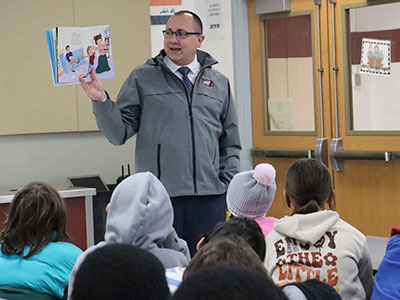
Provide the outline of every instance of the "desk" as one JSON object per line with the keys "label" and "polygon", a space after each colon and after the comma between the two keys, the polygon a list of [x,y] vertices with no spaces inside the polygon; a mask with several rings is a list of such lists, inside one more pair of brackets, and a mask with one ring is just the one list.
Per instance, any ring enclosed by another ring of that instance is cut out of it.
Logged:
{"label": "desk", "polygon": [[[67,219],[67,232],[71,238],[73,244],[84,250],[90,246],[94,245],[94,235],[93,212],[93,196],[96,195],[96,189],[92,188],[72,188],[70,189],[58,189],[59,193],[65,202]],[[3,195],[0,195],[0,230],[1,230],[6,219],[6,215],[8,212],[10,205],[15,193],[8,192]]]}

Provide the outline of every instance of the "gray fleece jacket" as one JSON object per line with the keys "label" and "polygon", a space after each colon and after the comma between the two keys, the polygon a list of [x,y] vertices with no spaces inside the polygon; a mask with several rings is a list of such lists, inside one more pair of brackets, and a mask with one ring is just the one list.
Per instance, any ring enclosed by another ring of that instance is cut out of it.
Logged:
{"label": "gray fleece jacket", "polygon": [[211,67],[218,62],[205,52],[197,51],[197,58],[201,65],[201,69],[195,80],[191,95],[187,92],[183,83],[162,61],[166,53],[162,50],[159,55],[149,60],[143,65],[133,70],[124,83],[115,102],[108,99],[104,102],[93,101],[93,110],[99,128],[112,144],[120,145],[137,133],[135,160],[135,167],[137,172],[150,171],[160,179],[171,197],[199,195],[213,195],[225,193],[227,186],[239,167],[239,153],[241,149],[235,110],[228,79],[224,75]]}
{"label": "gray fleece jacket", "polygon": [[108,244],[120,243],[133,245],[149,251],[153,254],[161,261],[165,268],[170,268],[180,266],[186,266],[190,260],[190,256],[186,242],[178,237],[173,229],[173,210],[171,202],[165,189],[161,183],[154,175],[149,172],[135,174],[122,181],[113,192],[111,199],[109,211],[107,216],[105,240],[94,246],[87,249],[84,253],[80,255],[72,271],[69,283],[69,295],[68,299],[72,299],[71,295],[73,288],[74,279],[78,270],[80,265],[88,254],[98,248]]}

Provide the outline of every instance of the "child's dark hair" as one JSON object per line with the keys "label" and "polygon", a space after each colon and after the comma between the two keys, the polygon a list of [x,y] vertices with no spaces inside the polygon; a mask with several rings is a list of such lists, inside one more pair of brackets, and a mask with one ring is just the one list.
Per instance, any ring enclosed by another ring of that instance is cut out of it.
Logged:
{"label": "child's dark hair", "polygon": [[97,40],[102,39],[102,36],[100,32],[99,34],[94,36],[94,40],[97,45]]}
{"label": "child's dark hair", "polygon": [[328,168],[320,161],[313,159],[300,159],[291,165],[288,170],[286,176],[286,182],[285,186],[286,200],[289,207],[291,203],[295,205],[293,214],[304,214],[316,212],[324,208],[327,200],[331,209],[335,209],[330,199],[333,193],[331,178]]}
{"label": "child's dark hair", "polygon": [[71,47],[68,45],[64,48],[67,50],[67,48]]}
{"label": "child's dark hair", "polygon": [[[0,234],[1,246],[2,253],[6,255],[16,254],[27,258],[41,251],[49,242],[58,241],[70,241],[69,237],[66,232],[66,215],[64,201],[56,190],[51,186],[45,183],[35,182],[26,185],[17,192],[12,201],[8,217],[4,224],[4,227]],[[28,245],[29,251],[24,253],[24,250]]]}
{"label": "child's dark hair", "polygon": [[264,236],[260,227],[257,222],[251,219],[239,217],[234,217],[225,222],[221,222],[214,226],[209,232],[204,235],[203,245],[217,238],[224,237],[234,241],[243,241],[249,244],[260,258],[264,262],[266,248]]}
{"label": "child's dark hair", "polygon": [[153,300],[167,300],[170,294],[165,275],[165,270],[162,264],[155,255],[145,250],[135,246],[116,243],[118,244],[107,244],[94,250],[87,255],[79,267],[73,284],[71,297],[76,300],[87,299],[130,299]]}
{"label": "child's dark hair", "polygon": [[233,241],[225,237],[220,237],[213,240],[200,248],[199,250],[191,260],[185,270],[184,275],[184,280],[190,275],[204,268],[215,266],[241,266],[248,267],[261,272],[267,273],[263,263],[255,252],[250,246],[250,245],[243,241]]}
{"label": "child's dark hair", "polygon": [[183,280],[177,291],[173,294],[171,300],[185,300],[189,299],[194,300],[248,300],[286,300],[288,299],[280,288],[274,284],[267,274],[247,267],[229,266],[216,266],[200,270],[194,273],[187,278]]}

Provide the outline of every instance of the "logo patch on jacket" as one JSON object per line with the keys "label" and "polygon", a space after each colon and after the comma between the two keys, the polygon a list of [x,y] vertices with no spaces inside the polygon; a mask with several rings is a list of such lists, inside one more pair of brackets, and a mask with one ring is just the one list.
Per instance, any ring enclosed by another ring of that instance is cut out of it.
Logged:
{"label": "logo patch on jacket", "polygon": [[201,78],[201,79],[203,86],[204,86],[209,89],[213,89],[214,88],[214,84],[212,80],[210,79],[208,79],[204,77]]}

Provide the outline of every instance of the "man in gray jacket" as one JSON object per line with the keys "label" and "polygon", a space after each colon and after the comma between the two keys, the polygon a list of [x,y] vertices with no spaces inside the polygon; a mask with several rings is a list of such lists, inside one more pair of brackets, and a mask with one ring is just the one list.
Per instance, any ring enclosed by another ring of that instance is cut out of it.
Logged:
{"label": "man in gray jacket", "polygon": [[227,187],[234,174],[238,172],[240,145],[236,116],[228,79],[222,74],[211,67],[218,62],[207,53],[198,50],[204,39],[201,21],[197,15],[189,11],[181,11],[174,14],[169,20],[164,31],[164,48],[158,55],[132,71],[120,90],[116,102],[112,101],[93,71],[93,82],[87,83],[81,80],[83,89],[93,101],[93,109],[99,128],[112,144],[120,145],[137,133],[135,164],[137,172],[150,171],[162,181],[173,203],[175,217],[174,226],[179,236],[187,241],[192,254],[194,254],[197,240],[216,223],[224,220],[226,211],[225,196]]}

